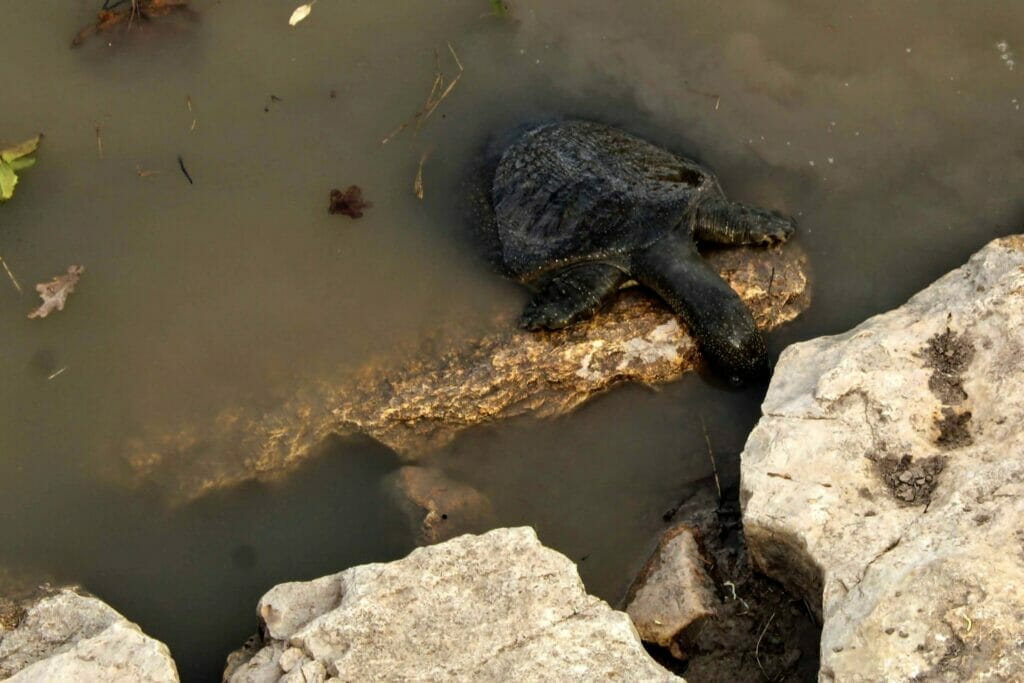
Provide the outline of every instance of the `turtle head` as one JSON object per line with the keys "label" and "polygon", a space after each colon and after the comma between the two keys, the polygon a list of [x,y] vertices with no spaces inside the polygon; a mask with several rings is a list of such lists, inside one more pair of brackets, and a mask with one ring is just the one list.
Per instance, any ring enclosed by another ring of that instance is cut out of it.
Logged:
{"label": "turtle head", "polygon": [[768,380],[771,370],[766,347],[763,338],[750,319],[746,317],[735,321],[699,336],[700,347],[704,357],[715,374],[724,379],[732,386],[737,387]]}

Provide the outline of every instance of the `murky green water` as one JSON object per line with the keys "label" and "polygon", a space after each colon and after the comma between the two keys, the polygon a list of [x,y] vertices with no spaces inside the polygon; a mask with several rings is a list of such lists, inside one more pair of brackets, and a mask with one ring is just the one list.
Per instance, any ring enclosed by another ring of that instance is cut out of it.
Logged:
{"label": "murky green water", "polygon": [[[523,293],[487,272],[461,239],[455,196],[460,175],[489,134],[528,121],[573,114],[618,124],[708,162],[732,197],[796,213],[815,273],[813,310],[769,340],[775,350],[794,340],[838,331],[896,305],[995,236],[1019,229],[1024,182],[1022,129],[1024,12],[1017,3],[770,2],[512,2],[513,22],[486,17],[488,2],[318,2],[305,23],[288,28],[293,2],[195,1],[196,21],[146,24],[112,47],[100,37],[73,51],[68,42],[101,4],[94,0],[4,0],[4,57],[0,62],[0,139],[12,142],[45,131],[38,166],[25,172],[14,201],[0,207],[0,252],[26,289],[22,297],[0,276],[0,562],[84,584],[170,646],[187,680],[215,679],[225,653],[253,631],[255,600],[274,581],[309,577],[406,552],[412,537],[378,483],[396,466],[390,455],[367,442],[332,443],[329,454],[282,485],[244,487],[178,510],[165,509],[154,492],[119,491],[99,475],[119,439],[147,425],[201,420],[223,406],[271,403],[311,376],[360,363],[417,335],[483,323],[494,310],[521,307]],[[691,377],[658,393],[626,388],[601,398],[569,418],[541,423],[524,419],[470,433],[430,460],[491,495],[503,523],[534,523],[544,540],[576,558],[591,589],[617,600],[681,490],[710,472],[700,421],[702,416],[728,476],[756,415],[760,392],[726,393]],[[417,136],[409,129],[384,146],[379,141],[421,106],[433,80],[435,47],[450,78],[458,70],[446,52],[450,40],[465,68],[461,81]],[[60,273],[73,262],[88,268],[66,310],[40,322],[24,318],[36,304],[30,286]],[[374,206],[358,221],[326,214],[328,190],[358,183]],[[412,193],[418,160],[426,153],[423,202]],[[189,185],[177,167],[180,154],[195,182]]]}

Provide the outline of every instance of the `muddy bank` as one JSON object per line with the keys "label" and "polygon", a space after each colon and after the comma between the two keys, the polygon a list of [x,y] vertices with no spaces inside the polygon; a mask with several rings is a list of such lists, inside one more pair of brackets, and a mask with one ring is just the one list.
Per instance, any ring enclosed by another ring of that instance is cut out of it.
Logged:
{"label": "muddy bank", "polygon": [[692,681],[747,681],[766,680],[795,683],[817,680],[820,628],[810,608],[803,599],[786,591],[781,584],[755,571],[746,550],[736,491],[727,491],[720,503],[713,482],[705,482],[704,486],[681,503],[678,509],[666,512],[666,519],[694,528],[700,547],[702,564],[714,586],[716,599],[712,605],[714,613],[696,620],[676,635],[667,648],[649,643],[648,649],[662,665]]}

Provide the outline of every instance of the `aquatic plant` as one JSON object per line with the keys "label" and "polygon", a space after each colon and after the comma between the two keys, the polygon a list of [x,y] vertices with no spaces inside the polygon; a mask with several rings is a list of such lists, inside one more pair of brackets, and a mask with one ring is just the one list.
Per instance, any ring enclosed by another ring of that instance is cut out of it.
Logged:
{"label": "aquatic plant", "polygon": [[0,201],[5,201],[11,198],[18,180],[17,172],[30,167],[36,162],[35,158],[30,156],[37,148],[42,137],[42,133],[33,138],[7,148],[0,150]]}

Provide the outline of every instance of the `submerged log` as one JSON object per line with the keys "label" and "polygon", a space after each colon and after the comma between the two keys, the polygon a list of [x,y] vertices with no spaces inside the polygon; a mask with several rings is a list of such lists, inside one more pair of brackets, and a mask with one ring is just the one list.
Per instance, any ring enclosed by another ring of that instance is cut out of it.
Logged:
{"label": "submerged log", "polygon": [[[593,319],[556,332],[536,333],[519,330],[512,319],[502,321],[494,332],[453,346],[447,352],[428,351],[411,355],[401,364],[376,363],[336,379],[298,388],[292,397],[272,411],[257,411],[240,407],[226,408],[208,422],[133,438],[125,448],[128,477],[138,483],[157,481],[174,499],[185,500],[248,480],[275,478],[287,473],[316,452],[315,446],[330,435],[367,434],[411,462],[451,442],[463,429],[526,414],[543,419],[565,414],[597,394],[626,381],[654,385],[673,381],[697,367],[700,356],[691,335],[668,308],[640,288],[630,288]],[[810,303],[805,256],[796,244],[779,249],[722,249],[706,256],[749,306],[760,329],[768,331],[797,317]]]}

